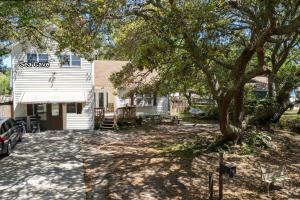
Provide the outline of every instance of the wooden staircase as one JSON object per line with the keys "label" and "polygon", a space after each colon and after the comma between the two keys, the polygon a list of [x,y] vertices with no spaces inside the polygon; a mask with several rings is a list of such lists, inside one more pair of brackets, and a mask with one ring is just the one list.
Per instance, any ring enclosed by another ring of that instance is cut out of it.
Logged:
{"label": "wooden staircase", "polygon": [[114,118],[109,117],[105,117],[101,124],[101,129],[104,130],[112,130],[113,128],[114,122]]}

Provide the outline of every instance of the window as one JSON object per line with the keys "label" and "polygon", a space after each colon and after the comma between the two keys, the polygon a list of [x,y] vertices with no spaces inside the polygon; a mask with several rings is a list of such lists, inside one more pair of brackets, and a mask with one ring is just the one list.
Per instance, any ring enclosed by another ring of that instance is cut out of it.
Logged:
{"label": "window", "polygon": [[136,97],[136,105],[139,106],[143,106],[143,95],[137,94]]}
{"label": "window", "polygon": [[70,56],[68,55],[61,55],[60,57],[60,61],[62,65],[69,66],[70,64]]}
{"label": "window", "polygon": [[82,114],[82,103],[76,103],[78,104],[74,103],[70,103],[68,104],[67,105],[67,113],[73,113]]}
{"label": "window", "polygon": [[38,62],[37,54],[27,54],[27,62],[29,63]]}
{"label": "window", "polygon": [[78,56],[72,55],[71,58],[72,62],[72,66],[81,66],[81,60]]}
{"label": "window", "polygon": [[39,62],[44,63],[48,63],[48,54],[38,54],[38,56]]}
{"label": "window", "polygon": [[152,106],[153,104],[153,98],[152,94],[145,94],[144,97],[144,106]]}
{"label": "window", "polygon": [[51,115],[54,116],[59,116],[59,104],[52,104],[51,111]]}
{"label": "window", "polygon": [[60,56],[60,61],[62,66],[65,67],[80,67],[81,65],[81,58],[73,54],[72,55],[68,54],[64,54]]}
{"label": "window", "polygon": [[105,93],[101,92],[99,94],[99,107],[102,108],[104,107],[104,94]]}
{"label": "window", "polygon": [[137,107],[138,106],[153,106],[154,104],[154,98],[152,94],[136,94],[135,99]]}
{"label": "window", "polygon": [[35,112],[34,110],[34,113],[43,114],[41,113],[46,113],[46,104],[36,104],[38,105],[34,106],[36,110]]}
{"label": "window", "polygon": [[76,103],[70,103],[68,104],[67,105],[67,113],[76,113]]}
{"label": "window", "polygon": [[48,63],[48,54],[27,54],[27,62],[30,63],[39,62],[44,63]]}

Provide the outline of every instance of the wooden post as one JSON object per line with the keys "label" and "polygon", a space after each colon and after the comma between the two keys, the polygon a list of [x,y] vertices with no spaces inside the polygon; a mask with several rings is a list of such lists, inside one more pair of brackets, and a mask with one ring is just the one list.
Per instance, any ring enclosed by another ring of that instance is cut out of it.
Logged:
{"label": "wooden post", "polygon": [[221,164],[223,163],[224,159],[224,154],[223,152],[219,154],[219,200],[223,200],[223,175],[221,169]]}
{"label": "wooden post", "polygon": [[213,174],[211,171],[209,174],[209,200],[213,200],[213,183],[214,185],[213,178]]}

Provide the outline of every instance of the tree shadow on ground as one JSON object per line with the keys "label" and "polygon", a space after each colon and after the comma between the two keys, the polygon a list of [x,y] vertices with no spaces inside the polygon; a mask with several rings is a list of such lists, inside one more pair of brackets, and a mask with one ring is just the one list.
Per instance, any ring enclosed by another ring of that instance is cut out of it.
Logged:
{"label": "tree shadow on ground", "polygon": [[[155,145],[158,141],[171,142],[193,141],[196,138],[203,137],[210,138],[214,134],[218,134],[214,128],[208,130],[202,127],[190,127],[159,126],[145,129],[141,128],[117,132],[105,132],[89,138],[89,136],[83,138],[82,143],[82,150],[84,158],[86,185],[88,185],[87,194],[88,199],[201,199],[208,199],[208,173],[212,171],[215,173],[215,194],[217,194],[217,187],[218,182],[216,169],[218,164],[218,153],[207,153],[203,152],[191,155],[183,154],[167,155],[160,152]],[[260,184],[260,170],[257,163],[269,163],[269,159],[264,159],[263,155],[234,155],[230,154],[226,156],[226,161],[237,164],[237,175],[232,179],[224,177],[224,199],[295,199],[299,198],[299,181],[296,176],[292,176],[294,182],[292,190],[288,191],[287,187],[282,188],[278,187],[271,191],[269,198],[264,188]],[[284,161],[290,166],[298,162],[296,154],[288,161]],[[280,158],[275,155],[274,159],[277,164],[281,162]],[[294,167],[294,174],[299,172],[300,167]],[[295,143],[295,148],[299,149],[299,145]]]}

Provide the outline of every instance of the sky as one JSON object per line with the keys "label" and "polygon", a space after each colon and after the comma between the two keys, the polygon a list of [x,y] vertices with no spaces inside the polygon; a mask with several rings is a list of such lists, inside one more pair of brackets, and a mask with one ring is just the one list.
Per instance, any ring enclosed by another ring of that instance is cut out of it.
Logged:
{"label": "sky", "polygon": [[3,61],[3,64],[10,68],[11,66],[11,56],[9,55],[10,56],[5,57]]}

